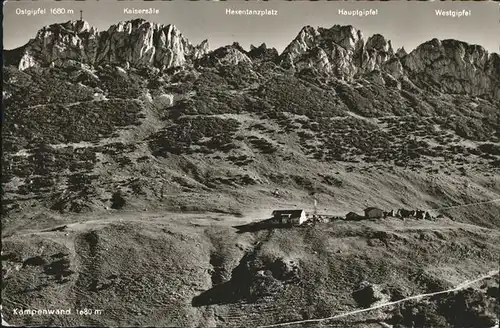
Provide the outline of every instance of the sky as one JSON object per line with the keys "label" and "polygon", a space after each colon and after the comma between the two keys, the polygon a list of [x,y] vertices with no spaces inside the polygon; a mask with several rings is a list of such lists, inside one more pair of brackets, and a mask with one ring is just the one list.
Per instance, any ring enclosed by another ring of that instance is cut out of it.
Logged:
{"label": "sky", "polygon": [[[79,19],[79,11],[83,10],[84,19],[101,31],[116,23],[140,17],[150,21],[165,24],[174,24],[192,43],[197,44],[208,38],[211,50],[237,41],[247,50],[251,44],[258,45],[265,42],[268,47],[274,47],[281,52],[295,37],[303,26],[308,25],[328,28],[336,24],[353,26],[362,31],[365,38],[379,32],[391,41],[395,49],[404,46],[406,50],[410,51],[420,44],[433,38],[444,39],[452,38],[483,46],[490,52],[500,52],[500,4],[493,2],[319,2],[290,2],[286,1],[256,2],[161,1],[148,2],[128,1],[102,1],[52,2],[32,1],[7,2],[4,6],[3,31],[4,49],[12,49],[23,45],[36,35],[37,31],[45,25]],[[49,15],[28,16],[15,14],[17,9],[34,9],[39,8],[65,8],[67,12],[72,8],[74,15]],[[273,9],[278,11],[278,16],[236,16],[226,15],[226,8],[233,9]],[[338,15],[338,9],[378,9],[378,15],[365,17],[348,17]],[[434,14],[436,9],[453,10],[472,9],[472,16],[462,18],[438,17]],[[122,11],[126,8],[158,8],[160,15],[127,15]]]}

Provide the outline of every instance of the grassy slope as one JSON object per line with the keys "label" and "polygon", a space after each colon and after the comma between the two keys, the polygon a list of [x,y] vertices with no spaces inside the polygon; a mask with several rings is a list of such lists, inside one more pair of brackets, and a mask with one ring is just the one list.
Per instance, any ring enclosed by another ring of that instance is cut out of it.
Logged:
{"label": "grassy slope", "polygon": [[[134,217],[130,215],[124,218],[118,214],[108,219],[72,224],[63,232],[21,232],[4,240],[3,256],[9,258],[3,268],[8,270],[3,295],[7,321],[11,323],[68,325],[101,324],[105,325],[210,326],[216,323],[233,326],[248,326],[309,317],[322,317],[358,307],[351,295],[359,281],[367,280],[408,296],[422,292],[440,290],[493,269],[500,250],[495,241],[500,237],[497,231],[445,220],[436,222],[406,221],[391,219],[358,223],[348,222],[333,222],[314,227],[236,234],[228,219],[216,222],[217,215],[196,216],[180,215]],[[9,309],[21,306],[32,308],[91,308],[104,310],[103,315],[84,317],[73,316],[35,317],[29,320],[9,315]],[[272,278],[264,286],[257,284],[257,271],[275,269],[276,260],[298,263],[298,280],[289,283]],[[56,273],[65,271],[56,263],[61,258],[69,260],[68,270],[74,271],[62,283]],[[199,306],[192,307],[193,298],[204,293],[210,297],[202,297]],[[26,260],[37,256],[44,260],[34,264]],[[235,286],[246,286],[252,290],[244,288],[230,295]],[[212,280],[220,284],[212,286]],[[240,270],[233,271],[240,264]]]}
{"label": "grassy slope", "polygon": [[[266,102],[258,105],[269,117],[254,110],[234,111],[245,103],[238,95],[255,95],[252,84],[231,92],[232,105],[224,107],[228,96],[223,92],[214,98],[213,90],[196,89],[200,97],[179,93],[195,103],[182,108],[156,106],[145,91],[132,88],[132,81],[120,81],[131,88],[121,89],[119,83],[103,87],[107,98],[130,96],[130,115],[116,118],[110,126],[107,115],[115,116],[116,105],[99,107],[100,102],[85,103],[95,120],[88,116],[80,122],[59,122],[59,115],[49,117],[66,127],[61,135],[55,135],[40,122],[30,130],[46,142],[66,151],[45,148],[33,159],[22,154],[31,151],[28,140],[12,141],[20,169],[8,172],[5,194],[20,206],[3,219],[3,256],[14,255],[4,266],[8,271],[3,290],[4,307],[70,307],[104,309],[104,315],[91,317],[15,318],[6,313],[7,322],[76,325],[99,323],[105,325],[204,326],[223,325],[247,326],[308,317],[328,316],[337,311],[356,308],[351,292],[362,278],[410,294],[447,286],[496,268],[499,251],[497,247],[500,205],[496,203],[438,211],[452,218],[429,222],[387,220],[361,223],[335,222],[311,228],[239,234],[230,226],[240,221],[266,218],[276,207],[294,207],[312,210],[310,192],[315,190],[321,212],[340,215],[374,205],[387,209],[403,207],[428,209],[495,199],[500,192],[499,171],[480,155],[470,155],[467,161],[447,159],[454,151],[445,149],[436,157],[424,155],[412,161],[399,145],[411,144],[403,131],[416,135],[425,131],[400,118],[404,128],[392,128],[395,139],[387,145],[407,167],[401,167],[379,160],[380,151],[371,152],[371,145],[388,141],[375,138],[366,145],[362,140],[391,128],[385,121],[362,116],[364,107],[349,109],[334,96],[325,114],[338,111],[331,124],[317,114],[329,98],[317,90],[304,101],[314,107],[312,113],[304,112],[301,96],[309,90],[297,84],[293,107],[282,103],[291,90],[270,90],[284,99],[271,99],[265,90],[256,90]],[[199,122],[223,123],[230,119],[239,124],[231,138],[235,147],[228,151],[218,149],[202,152],[213,131],[201,124],[202,135],[178,154],[164,151],[162,147],[184,136],[197,136],[174,118],[176,110],[193,118],[201,114]],[[279,280],[261,281],[254,279],[259,271],[274,268],[275,260],[299,263],[300,279],[284,286]],[[343,155],[360,163],[313,158],[329,149],[341,152],[336,140],[346,140],[350,150]],[[32,91],[33,98],[20,105],[28,119],[53,109],[41,106],[35,111],[23,107],[49,102]],[[110,211],[110,197],[118,190],[122,190],[126,203],[123,212]],[[368,134],[354,128],[361,122],[345,120],[346,115],[376,124],[376,129]],[[184,214],[165,214],[161,212],[178,210],[234,214],[208,214],[205,219]],[[482,141],[466,139],[448,131],[446,138],[477,147]],[[83,223],[70,225],[66,232],[44,232],[40,230],[76,221]],[[88,138],[70,124],[93,125]],[[83,98],[66,100],[73,102],[87,102],[92,93],[80,85]],[[259,298],[256,303],[248,303],[248,298],[267,292],[279,293]],[[217,304],[192,307],[193,298],[202,295],[198,300]],[[305,146],[301,131],[314,137],[313,145]],[[46,187],[28,183],[35,176],[43,177]],[[62,213],[47,210],[61,199],[63,204]],[[252,287],[233,294],[234,286],[246,283]],[[57,272],[68,273],[67,282],[59,283]],[[23,262],[37,256],[43,258],[30,261],[39,264],[23,266]],[[12,136],[21,133],[10,125],[6,130]],[[206,86],[212,76],[204,76],[198,83]],[[221,81],[205,88],[225,88]],[[70,213],[80,204],[83,209],[79,215]],[[73,151],[73,145],[89,152],[83,154]],[[434,135],[430,132],[424,139],[435,143]],[[186,82],[180,85],[189,91],[195,88]],[[69,189],[69,200],[61,195],[63,189]],[[486,113],[497,105],[485,103]],[[335,131],[333,136],[324,136],[325,131]],[[365,161],[362,154],[371,154],[372,158]],[[220,284],[212,291],[213,279]],[[53,159],[42,156],[53,151]],[[41,161],[46,172],[38,172]],[[399,98],[401,108],[409,105]],[[396,97],[398,91],[392,90],[389,96]],[[344,91],[343,97],[356,97]],[[73,167],[79,160],[83,167]],[[221,299],[212,296],[220,292]]]}

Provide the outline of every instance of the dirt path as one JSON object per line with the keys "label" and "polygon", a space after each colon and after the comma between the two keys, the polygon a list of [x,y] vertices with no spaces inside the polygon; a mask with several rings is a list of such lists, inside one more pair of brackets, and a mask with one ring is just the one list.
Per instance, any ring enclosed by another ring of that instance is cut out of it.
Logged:
{"label": "dirt path", "polygon": [[319,323],[324,321],[337,319],[360,313],[368,312],[380,308],[398,304],[404,302],[411,300],[443,294],[449,293],[463,289],[467,288],[469,286],[485,279],[490,278],[494,276],[499,274],[499,270],[492,270],[486,274],[479,277],[473,280],[468,280],[458,285],[454,288],[437,292],[420,294],[409,297],[396,301],[384,303],[378,305],[373,307],[343,313],[333,316],[324,318],[295,321],[262,326],[257,327],[261,328],[280,327],[290,325],[309,323]]}
{"label": "dirt path", "polygon": [[120,98],[114,98],[110,99],[94,99],[85,101],[81,101],[68,103],[55,103],[51,102],[51,103],[40,104],[29,106],[23,107],[26,109],[34,109],[51,105],[57,105],[70,106],[74,106],[79,105],[83,103],[91,103],[108,101],[118,99],[122,99]]}
{"label": "dirt path", "polygon": [[[66,227],[65,231],[82,232],[106,226],[110,224],[117,223],[159,224],[166,223],[164,224],[172,223],[184,225],[197,226],[217,225],[228,226],[243,224],[260,220],[260,218],[248,217],[238,217],[228,213],[207,212],[199,213],[186,213],[158,211],[142,212],[133,211],[133,212],[104,213],[93,218],[89,218],[83,215],[76,215],[67,220],[70,222],[65,223]],[[17,237],[25,235],[54,233],[50,230],[63,225],[58,223],[57,225],[44,227],[43,229],[24,229],[17,231],[9,237]]]}

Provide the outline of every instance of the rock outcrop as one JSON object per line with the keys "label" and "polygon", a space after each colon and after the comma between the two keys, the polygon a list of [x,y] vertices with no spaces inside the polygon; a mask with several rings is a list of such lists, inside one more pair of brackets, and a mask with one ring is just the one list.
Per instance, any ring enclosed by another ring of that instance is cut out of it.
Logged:
{"label": "rock outcrop", "polygon": [[289,67],[293,67],[298,70],[309,68],[313,68],[331,73],[343,78],[349,79],[360,73],[381,69],[382,64],[386,62],[393,54],[392,46],[382,35],[375,35],[367,40],[365,45],[362,33],[352,26],[344,26],[336,25],[329,29],[320,28],[316,29],[310,26],[303,27],[299,34],[287,47],[281,55],[281,63]]}
{"label": "rock outcrop", "polygon": [[53,24],[42,29],[37,33],[36,37],[23,47],[18,64],[19,69],[23,70],[29,67],[55,65],[63,61],[72,60],[93,66],[107,64],[135,67],[148,66],[163,68],[181,67],[205,55],[208,51],[208,44],[206,40],[196,46],[191,44],[179,31],[175,26],[150,23],[141,18],[112,25],[107,31],[99,32],[84,21],[71,21],[61,24]]}
{"label": "rock outcrop", "polygon": [[306,68],[311,68],[333,74],[344,79],[350,79],[358,75],[384,69],[385,65],[390,62],[389,70],[397,75],[401,75],[401,68],[395,54],[390,41],[385,39],[382,35],[376,34],[370,37],[365,41],[361,32],[353,27],[336,25],[329,29],[320,28],[316,29],[310,26],[304,27],[297,36],[281,55],[281,63],[289,67],[293,67],[299,71]]}
{"label": "rock outcrop", "polygon": [[19,69],[23,70],[33,66],[46,66],[58,61],[75,60],[86,63],[93,64],[97,55],[98,45],[98,34],[97,30],[84,21],[69,21],[62,24],[53,24],[45,27],[38,31],[37,35],[24,46],[18,65]]}
{"label": "rock outcrop", "polygon": [[211,52],[206,40],[197,45],[191,44],[175,26],[150,23],[141,18],[112,25],[107,31],[99,32],[84,21],[70,21],[45,27],[23,47],[5,52],[6,65],[14,64],[21,70],[35,66],[44,66],[88,68],[108,64],[129,68],[153,67],[159,69],[181,68],[195,63],[203,66],[249,64],[268,61],[296,71],[310,71],[333,76],[347,81],[366,76],[379,83],[387,82],[396,87],[407,84],[437,92],[486,96],[500,99],[500,58],[498,54],[489,54],[483,47],[459,41],[434,39],[424,43],[408,54],[403,47],[394,52],[391,42],[379,33],[364,39],[362,32],[351,26],[335,25],[328,29],[305,26],[279,56],[275,48],[269,48],[264,44],[246,51],[237,43],[219,48]]}
{"label": "rock outcrop", "polygon": [[417,83],[426,83],[436,87],[441,91],[451,93],[468,94],[476,96],[480,96],[490,94],[496,99],[500,99],[500,58],[498,54],[490,54],[482,47],[478,45],[472,45],[456,40],[442,40],[434,39],[420,45],[408,55],[402,58],[402,63],[405,70],[412,79]]}
{"label": "rock outcrop", "polygon": [[237,65],[240,63],[244,63],[251,64],[252,60],[248,57],[246,51],[235,41],[232,45],[221,47],[211,52],[201,60],[200,64],[204,66],[223,65]]}
{"label": "rock outcrop", "polygon": [[336,25],[329,29],[320,28],[316,29],[310,26],[304,27],[297,36],[286,48],[280,56],[280,62],[283,66],[297,70],[311,69],[333,75],[342,79],[349,80],[375,71],[382,71],[397,80],[410,80],[417,85],[424,88],[432,87],[437,91],[449,93],[466,94],[477,96],[491,95],[496,99],[500,99],[500,58],[498,54],[489,54],[483,47],[454,40],[441,40],[434,39],[424,43],[408,54],[403,47],[394,52],[391,42],[378,33],[370,37],[365,41],[361,32],[353,27]]}
{"label": "rock outcrop", "polygon": [[274,48],[268,48],[266,44],[262,43],[260,46],[256,47],[253,45],[250,46],[250,51],[246,54],[253,60],[270,61],[274,62],[278,59],[279,55],[278,51]]}
{"label": "rock outcrop", "polygon": [[352,293],[353,297],[360,306],[365,308],[390,301],[390,296],[386,294],[386,293],[380,285],[374,284],[366,281],[362,281],[359,285],[357,289]]}

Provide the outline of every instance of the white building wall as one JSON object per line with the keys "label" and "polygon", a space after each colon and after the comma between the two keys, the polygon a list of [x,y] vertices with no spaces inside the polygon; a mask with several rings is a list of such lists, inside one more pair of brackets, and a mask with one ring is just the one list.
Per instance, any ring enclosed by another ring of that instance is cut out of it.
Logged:
{"label": "white building wall", "polygon": [[307,222],[307,219],[305,211],[302,211],[302,213],[299,219],[299,225],[303,224],[306,220]]}

